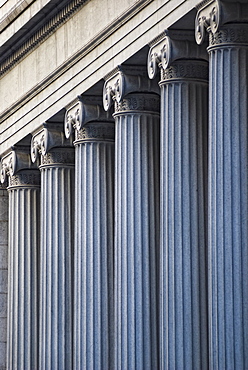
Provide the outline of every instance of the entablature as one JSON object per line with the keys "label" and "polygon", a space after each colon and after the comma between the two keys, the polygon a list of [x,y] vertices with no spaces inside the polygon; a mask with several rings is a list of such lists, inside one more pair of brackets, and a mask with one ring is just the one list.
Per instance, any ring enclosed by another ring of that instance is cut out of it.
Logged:
{"label": "entablature", "polygon": [[[108,0],[109,18],[105,19],[101,13],[100,1],[91,0],[61,27],[33,50],[15,66],[2,76],[0,96],[1,105],[0,120],[0,155],[4,155],[10,147],[14,145],[27,135],[36,131],[41,123],[49,120],[70,104],[76,96],[84,94],[107,75],[117,65],[122,65],[136,53],[144,49],[147,51],[150,41],[163,32],[165,28],[169,28],[190,12],[196,14],[195,6],[199,4],[199,0],[191,0],[190,3],[183,0],[131,0],[127,3],[120,1]],[[87,16],[88,5],[98,3],[97,12],[91,12],[91,18]],[[70,53],[64,44],[57,41],[65,39],[66,34],[71,36],[66,45],[70,45]],[[88,27],[83,24],[87,21],[98,22],[95,28],[93,23]],[[194,25],[193,20],[189,23],[185,22],[193,31]],[[84,33],[81,24],[89,30],[89,34]],[[143,63],[145,67],[147,54],[144,53]],[[105,23],[99,22],[99,16]]]}

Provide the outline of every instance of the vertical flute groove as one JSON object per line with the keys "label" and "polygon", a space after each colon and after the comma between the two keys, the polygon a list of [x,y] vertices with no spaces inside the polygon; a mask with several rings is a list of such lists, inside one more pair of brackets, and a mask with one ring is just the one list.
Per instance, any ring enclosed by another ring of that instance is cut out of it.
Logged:
{"label": "vertical flute groove", "polygon": [[[162,298],[160,304],[161,311],[160,340],[160,359],[162,368],[207,369],[208,365],[207,336],[207,321],[206,250],[206,190],[204,186],[206,179],[207,114],[203,115],[206,111],[208,94],[207,81],[201,81],[197,78],[188,79],[183,76],[175,80],[169,78],[161,81],[162,110],[161,125],[161,234],[160,282]],[[201,66],[196,62],[186,62],[195,64],[201,69],[205,80],[206,62]],[[182,62],[177,62],[175,69]]]}
{"label": "vertical flute groove", "polygon": [[[210,130],[209,205],[209,260],[210,266],[209,289],[210,335],[211,365],[213,369],[225,368],[242,369],[248,367],[248,327],[246,318],[248,313],[248,303],[246,295],[248,283],[247,274],[248,251],[247,242],[247,213],[248,209],[247,192],[247,170],[248,164],[247,147],[247,67],[248,51],[246,42],[243,46],[239,45],[223,46],[217,43],[210,50]],[[232,32],[247,32],[247,25],[230,25]]]}
{"label": "vertical flute groove", "polygon": [[[41,243],[41,291],[40,299],[42,310],[40,317],[40,360],[39,369],[45,369],[50,368],[62,370],[72,368],[72,307],[73,303],[72,284],[73,226],[72,220],[74,197],[73,199],[74,172],[73,163],[69,165],[55,162],[54,164],[41,166],[41,195],[42,199],[41,210],[41,228],[42,232]],[[56,151],[52,154],[56,157]],[[58,149],[58,159],[60,154]]]}
{"label": "vertical flute groove", "polygon": [[[76,188],[75,193],[76,205],[75,216],[76,220],[75,255],[75,294],[74,325],[74,341],[75,345],[74,360],[74,367],[79,369],[90,368],[113,369],[113,262],[113,189],[114,153],[114,137],[112,133],[108,139],[104,135],[109,129],[113,134],[113,123],[92,122],[85,126],[85,137],[75,141],[76,168]],[[103,132],[103,137],[91,137],[91,129]]]}
{"label": "vertical flute groove", "polygon": [[[148,369],[154,369],[158,368],[157,335],[158,318],[157,313],[157,285],[156,276],[159,239],[159,114],[144,110],[136,111],[132,107],[125,113],[126,105],[124,110],[119,110],[115,113],[116,129],[115,205],[116,220],[115,225],[115,298],[117,340],[116,359],[117,368],[124,368],[133,369],[137,368]],[[145,98],[138,94],[129,94],[125,104],[130,100],[134,101]],[[155,95],[147,95],[147,101],[154,99],[154,111],[156,99],[160,99]]]}
{"label": "vertical flute groove", "polygon": [[8,279],[8,272],[11,270],[8,266],[8,220],[9,216],[8,211],[8,194],[5,188],[0,185],[0,368],[6,369],[7,347],[7,323],[8,319],[7,314],[7,305],[9,297],[8,292],[10,285]]}
{"label": "vertical flute groove", "polygon": [[8,346],[7,365],[8,369],[15,369],[19,368],[31,369],[38,368],[38,344],[37,340],[38,334],[38,271],[39,235],[39,214],[40,192],[38,186],[25,185],[19,186],[9,187],[9,258],[9,281],[8,290],[9,294],[8,315]]}

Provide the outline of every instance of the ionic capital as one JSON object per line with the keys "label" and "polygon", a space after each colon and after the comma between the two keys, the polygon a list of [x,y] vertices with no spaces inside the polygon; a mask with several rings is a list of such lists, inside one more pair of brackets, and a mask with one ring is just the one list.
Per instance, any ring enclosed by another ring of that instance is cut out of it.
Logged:
{"label": "ionic capital", "polygon": [[33,135],[31,142],[31,158],[33,163],[37,161],[39,157],[39,153],[41,156],[45,156],[51,149],[59,147],[70,147],[72,146],[71,142],[66,139],[64,133],[63,124],[58,124],[44,123],[41,129],[37,133]]}
{"label": "ionic capital", "polygon": [[228,0],[205,0],[197,7],[198,9],[195,22],[195,36],[197,44],[201,44],[204,42],[206,31],[214,35],[218,32],[221,26],[231,23],[247,23],[248,19],[248,5],[247,0],[232,1]]}
{"label": "ionic capital", "polygon": [[103,104],[105,111],[109,110],[113,102],[121,103],[124,97],[131,93],[159,93],[158,86],[156,82],[154,83],[147,78],[147,73],[145,68],[141,67],[118,66],[106,79],[103,90]]}
{"label": "ionic capital", "polygon": [[185,60],[208,60],[208,56],[205,48],[201,47],[197,47],[195,44],[193,32],[183,31],[178,31],[174,30],[172,31],[165,31],[164,36],[157,42],[151,43],[151,47],[148,54],[148,60],[147,64],[148,68],[148,75],[150,79],[154,79],[159,69],[163,72],[169,68],[176,61],[184,59]]}
{"label": "ionic capital", "polygon": [[37,169],[36,165],[32,163],[30,156],[29,147],[24,146],[26,147],[14,147],[2,158],[1,163],[1,183],[3,183],[7,180],[7,176],[12,177],[16,175],[19,171],[24,170]]}
{"label": "ionic capital", "polygon": [[65,120],[64,124],[65,134],[66,138],[68,138],[72,135],[74,130],[76,131],[76,139],[82,136],[81,133],[85,131],[85,126],[91,122],[97,123],[98,122],[105,123],[103,122],[109,123],[114,122],[111,114],[103,109],[102,102],[101,98],[93,97],[83,97],[79,96],[67,109],[65,115]]}

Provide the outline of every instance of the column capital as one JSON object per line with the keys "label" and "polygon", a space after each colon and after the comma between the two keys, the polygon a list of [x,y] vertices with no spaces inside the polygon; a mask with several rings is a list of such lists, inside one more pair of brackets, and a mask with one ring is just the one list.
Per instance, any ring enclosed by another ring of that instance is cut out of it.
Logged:
{"label": "column capital", "polygon": [[17,147],[19,146],[13,146],[9,152],[2,158],[1,163],[1,183],[3,183],[7,180],[7,176],[11,178],[17,175],[18,172],[21,171],[26,170],[30,172],[31,169],[37,169],[37,168],[36,164],[32,163],[30,156],[29,147],[25,146]]}
{"label": "column capital", "polygon": [[156,82],[154,83],[147,78],[146,68],[142,66],[119,66],[109,74],[109,75],[105,77],[105,83],[103,89],[103,104],[105,111],[108,111],[112,105],[113,101],[114,101],[120,104],[124,97],[131,93],[159,93],[158,86]]}
{"label": "column capital", "polygon": [[184,59],[191,60],[208,60],[208,56],[205,47],[198,47],[195,43],[194,37],[194,33],[190,31],[172,30],[167,30],[162,34],[155,40],[150,43],[151,47],[148,54],[148,60],[147,64],[148,70],[148,75],[150,79],[154,79],[157,74],[158,68],[160,69],[162,73],[172,65],[176,61]]}
{"label": "column capital", "polygon": [[[61,156],[64,150],[65,154],[66,154],[65,148],[72,148],[72,142],[66,139],[64,133],[63,124],[59,123],[44,123],[39,131],[33,135],[31,142],[31,159],[33,163],[37,161],[40,153],[41,157],[41,162],[46,164],[50,163],[54,163],[53,158],[57,164],[57,160],[64,160]],[[56,157],[54,148],[57,148],[61,154],[59,159],[54,157]]]}
{"label": "column capital", "polygon": [[[217,34],[222,26],[232,23],[247,23],[248,19],[248,5],[247,0],[239,0],[238,2],[233,0],[205,0],[197,6],[198,11],[196,16],[195,25],[195,35],[196,41],[199,45],[203,43],[205,39],[206,29],[208,33],[213,35]],[[248,39],[248,35],[246,35],[246,39]],[[235,34],[233,37],[235,38]]]}
{"label": "column capital", "polygon": [[73,130],[75,130],[75,140],[74,144],[84,141],[107,140],[114,140],[114,128],[113,126],[114,120],[111,113],[108,110],[107,112],[103,109],[101,97],[85,96],[84,97],[78,96],[77,99],[68,106],[65,115],[65,119],[64,123],[65,135],[67,139],[73,134]]}

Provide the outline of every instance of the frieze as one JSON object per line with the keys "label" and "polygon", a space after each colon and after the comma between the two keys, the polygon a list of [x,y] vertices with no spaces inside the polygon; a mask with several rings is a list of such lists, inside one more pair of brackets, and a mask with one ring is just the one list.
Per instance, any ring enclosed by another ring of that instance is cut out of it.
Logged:
{"label": "frieze", "polygon": [[130,95],[126,97],[120,102],[115,101],[115,114],[118,113],[128,111],[140,111],[159,112],[160,110],[160,97],[155,95],[145,96],[145,94],[140,95],[134,94],[136,95]]}
{"label": "frieze", "polygon": [[162,83],[169,80],[176,79],[193,79],[204,80],[208,81],[209,75],[208,67],[208,63],[203,61],[192,61],[188,62],[182,61],[180,62],[176,62],[170,67],[164,70],[162,68],[161,73],[161,83]]}
{"label": "frieze", "polygon": [[49,37],[51,33],[52,33],[70,18],[77,11],[84,5],[87,0],[71,0],[68,4],[55,15],[50,18],[45,24],[41,26],[41,28],[36,31],[30,36],[28,40],[23,43],[17,50],[0,63],[0,76],[6,73],[10,69],[23,59],[27,54],[35,48],[39,46],[39,44]]}
{"label": "frieze", "polygon": [[114,141],[115,133],[115,129],[114,124],[98,125],[100,124],[93,124],[91,125],[87,125],[83,128],[81,130],[77,130],[75,136],[75,143],[73,144],[77,144],[78,141],[87,141],[98,140],[103,141],[105,140],[110,141]]}

